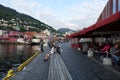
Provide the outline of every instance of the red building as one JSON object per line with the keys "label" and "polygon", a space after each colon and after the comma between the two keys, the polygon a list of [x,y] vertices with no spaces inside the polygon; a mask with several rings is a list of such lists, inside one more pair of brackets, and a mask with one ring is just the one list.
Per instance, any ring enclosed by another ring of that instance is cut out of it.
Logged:
{"label": "red building", "polygon": [[97,21],[103,20],[108,17],[114,14],[115,14],[115,13],[120,11],[120,0],[109,0],[105,6],[102,12]]}
{"label": "red building", "polygon": [[[86,28],[82,30],[72,34],[69,36],[68,37],[72,39],[72,45],[75,45],[77,47],[79,44],[79,39],[82,38],[89,38],[104,37],[110,37],[116,34],[120,34],[120,0],[109,0],[105,6],[99,17],[96,22],[97,23],[95,23],[87,28]],[[77,42],[76,40],[77,37]]]}

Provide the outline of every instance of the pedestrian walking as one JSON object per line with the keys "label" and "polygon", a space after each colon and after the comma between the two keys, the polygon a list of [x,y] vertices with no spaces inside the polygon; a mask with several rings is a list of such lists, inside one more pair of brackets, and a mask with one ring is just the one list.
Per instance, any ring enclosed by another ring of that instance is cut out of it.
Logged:
{"label": "pedestrian walking", "polygon": [[41,52],[44,52],[44,48],[43,50],[44,46],[44,42],[45,41],[41,40],[41,45],[40,43],[41,47]]}

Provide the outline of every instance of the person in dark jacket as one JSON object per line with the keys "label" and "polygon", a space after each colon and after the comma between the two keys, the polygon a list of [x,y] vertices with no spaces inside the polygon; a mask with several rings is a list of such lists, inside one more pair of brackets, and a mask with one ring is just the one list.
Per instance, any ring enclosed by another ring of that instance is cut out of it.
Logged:
{"label": "person in dark jacket", "polygon": [[43,50],[44,45],[44,41],[42,39],[41,44],[41,52],[44,52],[44,48]]}
{"label": "person in dark jacket", "polygon": [[62,50],[61,51],[61,46],[59,45],[57,46],[56,47],[56,52],[60,54],[61,54]]}

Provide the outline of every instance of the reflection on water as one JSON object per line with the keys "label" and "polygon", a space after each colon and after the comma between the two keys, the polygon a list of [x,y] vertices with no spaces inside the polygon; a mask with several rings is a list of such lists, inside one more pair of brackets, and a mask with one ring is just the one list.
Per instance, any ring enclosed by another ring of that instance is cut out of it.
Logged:
{"label": "reflection on water", "polygon": [[29,57],[33,55],[32,51],[33,53],[32,46],[30,45],[16,45],[8,44],[10,45],[6,44],[0,44],[0,80],[1,80],[1,79],[6,73],[9,69],[19,66],[19,64],[23,63],[23,62],[29,58]]}

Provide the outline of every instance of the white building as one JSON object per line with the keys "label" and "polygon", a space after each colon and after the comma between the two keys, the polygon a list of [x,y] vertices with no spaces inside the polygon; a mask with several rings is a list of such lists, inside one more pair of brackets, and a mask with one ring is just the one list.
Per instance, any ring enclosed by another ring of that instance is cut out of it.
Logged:
{"label": "white building", "polygon": [[51,36],[51,32],[47,29],[42,32],[48,35],[46,36]]}

